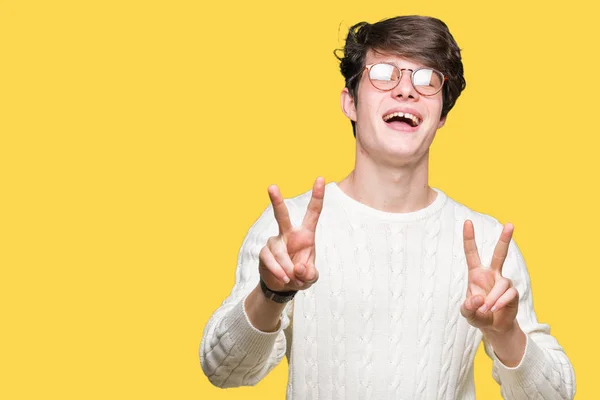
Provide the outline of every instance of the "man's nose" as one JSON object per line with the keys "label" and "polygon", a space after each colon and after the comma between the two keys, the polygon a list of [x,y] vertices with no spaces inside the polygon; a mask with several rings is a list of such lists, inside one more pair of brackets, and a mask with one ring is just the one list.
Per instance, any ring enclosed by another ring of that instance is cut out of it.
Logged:
{"label": "man's nose", "polygon": [[411,76],[413,71],[409,69],[402,69],[399,84],[393,89],[392,93],[394,97],[412,98],[416,98],[418,95],[412,83]]}

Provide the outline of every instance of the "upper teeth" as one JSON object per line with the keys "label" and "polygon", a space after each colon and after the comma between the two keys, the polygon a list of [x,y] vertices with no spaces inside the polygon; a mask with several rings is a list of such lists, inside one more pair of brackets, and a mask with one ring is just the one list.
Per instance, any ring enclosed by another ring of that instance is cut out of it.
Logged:
{"label": "upper teeth", "polygon": [[410,113],[396,112],[397,113],[392,113],[387,115],[383,117],[384,121],[387,121],[395,117],[402,117],[407,118],[412,120],[415,126],[419,124],[419,118],[414,115]]}

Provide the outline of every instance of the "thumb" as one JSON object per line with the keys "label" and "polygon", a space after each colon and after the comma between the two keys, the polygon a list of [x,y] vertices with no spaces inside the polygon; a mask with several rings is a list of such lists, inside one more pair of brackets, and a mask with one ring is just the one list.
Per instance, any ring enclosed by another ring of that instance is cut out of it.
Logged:
{"label": "thumb", "polygon": [[318,272],[315,267],[311,262],[307,264],[299,264],[295,265],[294,269],[294,273],[297,279],[301,281],[306,283],[311,284],[315,283],[318,279]]}
{"label": "thumb", "polygon": [[299,278],[303,278],[306,273],[306,269],[307,270],[305,265],[300,263],[301,264],[296,264],[294,267],[294,274]]}
{"label": "thumb", "polygon": [[297,279],[301,281],[305,282],[310,280],[310,273],[309,269],[307,265],[302,263],[301,263],[294,265],[294,273]]}
{"label": "thumb", "polygon": [[475,314],[478,309],[484,302],[483,296],[479,295],[468,297],[461,306],[460,310],[462,315],[469,321],[475,320]]}

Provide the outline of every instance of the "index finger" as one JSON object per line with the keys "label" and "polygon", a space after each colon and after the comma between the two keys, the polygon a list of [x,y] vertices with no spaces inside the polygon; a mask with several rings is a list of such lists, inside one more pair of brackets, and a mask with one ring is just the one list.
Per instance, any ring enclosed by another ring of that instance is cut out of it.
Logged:
{"label": "index finger", "polygon": [[308,205],[306,214],[303,221],[303,226],[314,232],[316,229],[318,220],[323,207],[325,186],[325,181],[323,177],[318,177],[315,182],[313,187],[311,200]]}
{"label": "index finger", "polygon": [[288,211],[278,187],[275,185],[271,185],[268,189],[268,193],[273,207],[275,218],[278,224],[280,234],[286,233],[292,229],[292,225],[290,219]]}
{"label": "index finger", "polygon": [[490,268],[499,272],[503,272],[502,271],[503,264],[507,256],[510,243],[514,229],[514,225],[508,223],[504,225],[503,230],[497,243],[493,253]]}
{"label": "index finger", "polygon": [[463,226],[463,234],[464,248],[468,269],[473,269],[481,266],[481,264],[475,239],[474,229],[472,221],[466,220]]}

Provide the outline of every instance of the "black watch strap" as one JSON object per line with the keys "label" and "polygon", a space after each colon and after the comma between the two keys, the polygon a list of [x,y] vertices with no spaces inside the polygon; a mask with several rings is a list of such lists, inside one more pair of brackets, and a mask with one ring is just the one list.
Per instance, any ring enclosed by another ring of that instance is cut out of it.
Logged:
{"label": "black watch strap", "polygon": [[260,279],[260,285],[263,292],[266,297],[271,300],[278,303],[285,303],[293,299],[298,291],[290,291],[284,292],[278,291],[274,291],[268,288],[262,279]]}

